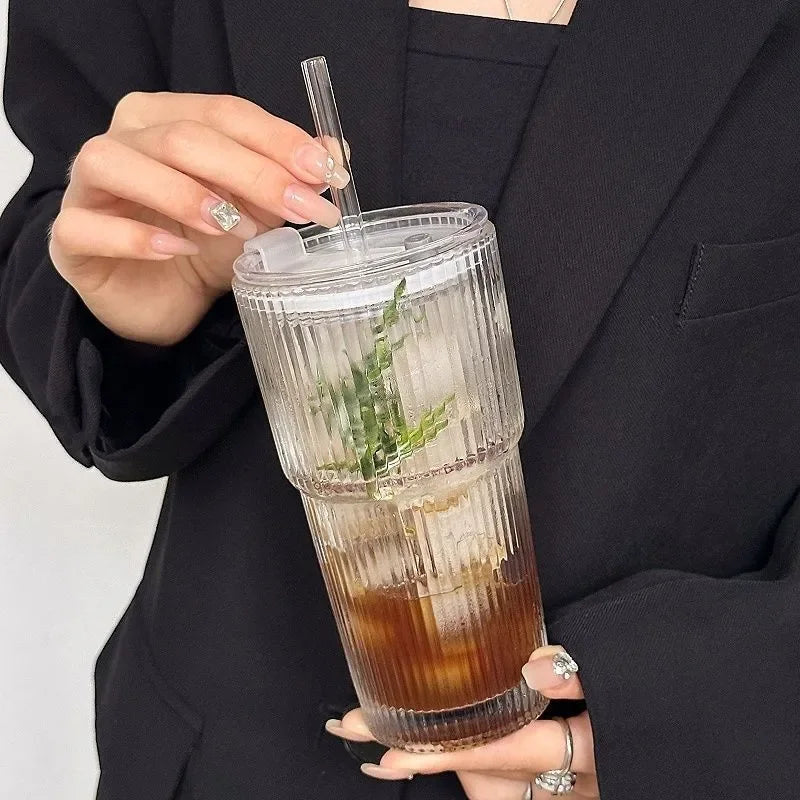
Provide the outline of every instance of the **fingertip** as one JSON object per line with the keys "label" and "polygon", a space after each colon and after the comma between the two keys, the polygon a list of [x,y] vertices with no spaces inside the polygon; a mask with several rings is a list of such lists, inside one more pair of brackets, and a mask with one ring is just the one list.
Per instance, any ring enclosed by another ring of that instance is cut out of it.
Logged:
{"label": "fingertip", "polygon": [[554,646],[549,646],[545,648],[540,648],[532,654],[531,658],[521,669],[522,676],[529,688],[538,691],[547,697],[556,698],[578,698],[582,696],[582,689],[577,675],[579,668],[576,662],[562,647]]}
{"label": "fingertip", "polygon": [[339,211],[334,204],[318,195],[312,187],[295,183],[288,185],[283,193],[284,215],[287,220],[293,221],[292,217],[300,218],[315,222],[329,228],[336,226],[342,219]]}
{"label": "fingertip", "polygon": [[364,734],[358,731],[346,728],[342,725],[340,720],[334,719],[328,719],[325,724],[326,731],[330,734],[346,740],[360,742],[366,742],[373,741],[373,737],[369,734]]}
{"label": "fingertip", "polygon": [[415,774],[411,771],[390,769],[383,766],[369,763],[363,763],[360,768],[362,772],[366,775],[377,779],[394,781],[401,780],[412,780]]}
{"label": "fingertip", "polygon": [[529,662],[546,656],[552,657],[559,652],[563,652],[564,648],[560,645],[556,644],[547,644],[539,647],[532,652],[528,660]]}
{"label": "fingertip", "polygon": [[370,741],[375,739],[365,720],[361,709],[357,708],[346,713],[341,720],[342,727],[347,730],[368,737]]}
{"label": "fingertip", "polygon": [[337,157],[336,152],[328,150],[316,139],[302,145],[295,150],[294,157],[294,172],[301,180],[314,184],[322,182],[340,189],[344,188],[350,181],[350,175],[343,166],[341,157]]}

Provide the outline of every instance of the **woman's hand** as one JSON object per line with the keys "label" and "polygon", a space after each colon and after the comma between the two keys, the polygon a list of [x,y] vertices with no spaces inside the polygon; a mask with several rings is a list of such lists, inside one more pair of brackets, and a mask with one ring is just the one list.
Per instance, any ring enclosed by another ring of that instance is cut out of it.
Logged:
{"label": "woman's hand", "polygon": [[[379,765],[366,764],[361,767],[367,775],[386,780],[403,780],[417,775],[453,771],[457,773],[469,800],[522,800],[528,785],[539,773],[561,768],[566,746],[564,733],[559,722],[551,720],[537,720],[508,736],[476,748],[436,754],[414,754],[392,749],[384,755]],[[559,646],[546,646],[535,651],[522,671],[527,683],[550,699],[583,699],[583,692],[578,675],[570,673],[561,677],[554,669],[554,655],[564,650]],[[578,774],[574,789],[568,796],[580,800],[596,800],[598,796],[592,732],[588,714],[584,712],[568,720],[572,732],[574,747],[572,770]],[[346,714],[342,720],[330,720],[326,727],[329,732],[340,737],[357,741],[370,741],[372,737],[359,708]],[[538,800],[553,796],[548,792],[535,787],[533,797]]]}
{"label": "woman's hand", "polygon": [[[343,187],[350,178],[319,142],[295,125],[271,115],[250,101],[232,96],[162,93],[131,93],[118,103],[108,131],[87,141],[74,160],[60,212],[51,230],[50,255],[57,269],[101,322],[122,337],[167,346],[184,338],[199,321],[216,298],[230,289],[232,261],[241,250],[241,240],[285,223],[317,222],[332,227],[340,217],[334,205],[318,195],[328,184]],[[232,201],[242,214],[241,221],[227,233],[210,211],[223,200]]]}

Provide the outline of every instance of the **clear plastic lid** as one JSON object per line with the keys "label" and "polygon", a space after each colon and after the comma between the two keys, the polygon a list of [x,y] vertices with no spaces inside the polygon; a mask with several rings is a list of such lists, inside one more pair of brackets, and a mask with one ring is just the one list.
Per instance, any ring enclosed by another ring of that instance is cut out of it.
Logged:
{"label": "clear plastic lid", "polygon": [[342,310],[368,306],[384,300],[399,280],[405,279],[407,293],[414,294],[431,289],[469,268],[470,255],[493,239],[494,228],[482,206],[463,203],[440,203],[382,209],[363,213],[363,231],[369,254],[363,261],[352,263],[343,245],[340,231],[315,225],[300,229],[286,227],[267,232],[248,241],[241,256],[234,262],[235,282],[240,289],[294,296],[296,310]]}

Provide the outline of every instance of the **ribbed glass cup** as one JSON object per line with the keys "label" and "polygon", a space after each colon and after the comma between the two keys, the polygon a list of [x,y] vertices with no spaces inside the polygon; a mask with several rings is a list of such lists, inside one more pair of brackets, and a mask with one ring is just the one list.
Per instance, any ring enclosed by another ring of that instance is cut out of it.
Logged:
{"label": "ribbed glass cup", "polygon": [[448,750],[480,744],[512,732],[541,714],[547,701],[520,681],[520,667],[545,639],[527,503],[517,447],[523,423],[520,389],[495,232],[481,206],[442,204],[380,210],[364,214],[370,263],[348,266],[335,233],[314,226],[300,231],[308,261],[281,268],[281,250],[248,252],[235,263],[234,292],[286,477],[300,490],[354,684],[371,730],[383,744],[415,751]]}

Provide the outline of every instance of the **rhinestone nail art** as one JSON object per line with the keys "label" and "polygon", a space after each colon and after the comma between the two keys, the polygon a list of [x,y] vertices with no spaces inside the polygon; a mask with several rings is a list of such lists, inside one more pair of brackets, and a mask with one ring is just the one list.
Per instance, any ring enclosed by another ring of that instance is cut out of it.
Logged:
{"label": "rhinestone nail art", "polygon": [[336,167],[336,163],[332,155],[328,155],[326,161],[326,171],[324,179],[324,183],[329,183],[333,177]]}
{"label": "rhinestone nail art", "polygon": [[218,203],[209,209],[209,212],[223,230],[227,232],[240,223],[241,219],[241,214],[237,208],[232,204],[223,200]]}
{"label": "rhinestone nail art", "polygon": [[561,677],[565,680],[568,680],[579,671],[578,665],[570,655],[563,651],[558,651],[553,657],[553,671],[556,676]]}

